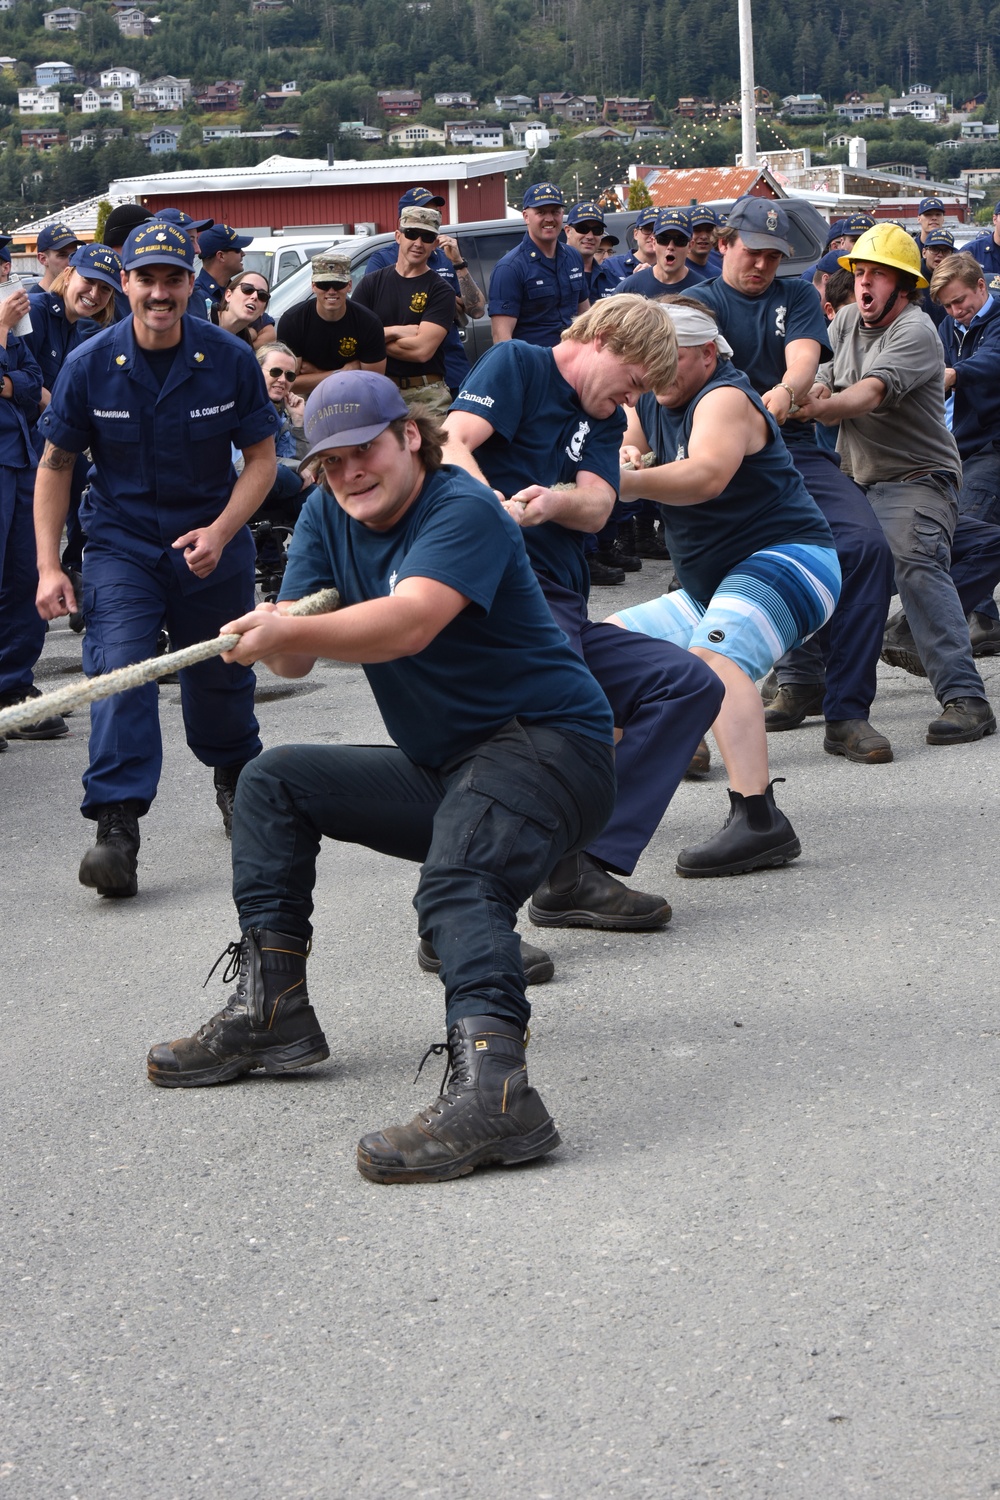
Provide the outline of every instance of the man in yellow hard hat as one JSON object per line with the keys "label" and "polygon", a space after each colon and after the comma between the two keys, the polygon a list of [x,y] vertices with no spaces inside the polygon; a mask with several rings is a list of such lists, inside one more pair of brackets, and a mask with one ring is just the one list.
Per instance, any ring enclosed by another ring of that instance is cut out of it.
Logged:
{"label": "man in yellow hard hat", "polygon": [[855,277],[856,302],[841,308],[829,329],[834,358],[801,406],[801,417],[839,426],[838,448],[844,467],[866,491],[894,555],[897,588],[921,659],[943,711],[927,728],[928,744],[954,744],[978,740],[995,732],[997,724],[973,659],[965,617],[949,570],[962,470],[958,449],[944,418],[944,354],[932,322],[920,311],[921,290],[927,286],[914,238],[894,224],[879,224],[865,233],[839,260]]}

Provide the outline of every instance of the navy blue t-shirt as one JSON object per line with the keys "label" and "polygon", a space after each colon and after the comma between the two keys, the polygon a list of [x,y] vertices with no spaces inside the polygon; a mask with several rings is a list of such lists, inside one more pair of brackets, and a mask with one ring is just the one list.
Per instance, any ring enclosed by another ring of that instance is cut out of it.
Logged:
{"label": "navy blue t-shirt", "polygon": [[672,562],[684,590],[706,606],[724,577],[752,554],[771,546],[792,543],[834,547],[831,530],[800,476],[783,441],[782,432],[747,379],[729,360],[722,360],[706,385],[683,408],[671,409],[661,406],[651,392],[640,397],[636,408],[647,442],[663,462],[685,461],[696,409],[706,395],[724,386],[740,389],[766,419],[770,440],[759,453],[747,455],[719,497],[697,504],[660,506]]}
{"label": "navy blue t-shirt", "polygon": [[[559,373],[552,350],[513,340],[494,345],[475,365],[451,408],[483,417],[495,431],[476,451],[476,460],[491,485],[507,497],[532,484],[574,483],[581,469],[608,481],[617,493],[620,477],[620,446],[626,423],[621,407],[608,419],[588,416],[573,389]],[[521,530],[535,571],[587,598],[589,591],[589,574],[584,553],[584,534],[551,521]]]}
{"label": "navy blue t-shirt", "polygon": [[468,597],[471,602],[425,649],[414,656],[363,667],[389,734],[402,751],[416,763],[436,768],[484,741],[515,717],[525,724],[543,723],[611,745],[612,715],[603,693],[554,621],[527,559],[520,529],[487,488],[458,468],[447,466],[430,476],[403,518],[386,531],[371,530],[349,516],[326,490],[313,489],[297,521],[279,597],[296,600],[331,584],[339,590],[344,606],[391,595],[400,580],[412,577],[434,578]]}
{"label": "navy blue t-shirt", "polygon": [[655,275],[652,267],[644,267],[622,281],[615,289],[616,294],[630,293],[652,299],[663,296],[684,294],[704,280],[703,276],[688,271],[682,279],[669,285],[664,285]]}
{"label": "navy blue t-shirt", "polygon": [[[762,395],[783,380],[786,367],[786,344],[799,339],[813,339],[820,345],[820,361],[832,358],[827,327],[816,288],[798,278],[776,278],[760,296],[748,296],[724,282],[721,276],[691,288],[690,295],[704,302],[713,310],[721,331],[733,349],[733,363],[746,373],[754,389]],[[781,430],[787,444],[804,443],[815,446],[814,424],[789,420]]]}

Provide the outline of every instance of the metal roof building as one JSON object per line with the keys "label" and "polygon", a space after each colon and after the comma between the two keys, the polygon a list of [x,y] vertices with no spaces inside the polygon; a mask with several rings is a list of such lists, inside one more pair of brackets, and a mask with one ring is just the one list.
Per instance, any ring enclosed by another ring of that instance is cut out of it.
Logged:
{"label": "metal roof building", "polygon": [[343,225],[348,233],[360,226],[373,226],[376,233],[396,227],[398,197],[410,187],[424,186],[444,199],[443,219],[450,224],[506,217],[506,173],[523,169],[529,157],[525,150],[369,161],[345,161],[330,165],[321,160],[273,156],[254,167],[214,170],[200,169],[119,179],[110,185],[110,194],[135,199],[153,211],[171,204],[196,217],[208,217],[240,229],[266,234],[292,227]]}

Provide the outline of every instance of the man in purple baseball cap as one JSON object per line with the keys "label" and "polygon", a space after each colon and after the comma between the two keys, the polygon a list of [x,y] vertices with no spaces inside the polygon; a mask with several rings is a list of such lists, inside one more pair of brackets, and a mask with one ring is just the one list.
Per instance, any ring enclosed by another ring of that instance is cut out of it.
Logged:
{"label": "man in purple baseball cap", "polygon": [[493,1163],[510,1165],[544,1155],[560,1144],[554,1121],[526,1077],[525,959],[514,926],[518,909],[560,858],[585,844],[604,824],[614,803],[612,717],[607,701],[551,616],[529,564],[518,527],[490,489],[463,470],[441,464],[441,431],[432,416],[410,409],[391,380],[372,372],[340,371],[320,383],[308,400],[304,430],[324,480],[306,502],[296,526],[280,595],[283,603],[335,585],[343,605],[337,613],[297,619],[267,605],[222,627],[243,637],[225,659],[245,664],[263,659],[279,675],[303,677],[317,660],[362,663],[394,746],[289,745],[263,754],[240,777],[233,823],[234,896],[239,916],[239,980],[228,1005],[193,1036],[152,1048],[147,1074],[160,1087],[218,1084],[260,1068],[274,1075],[323,1062],[330,1051],[305,987],[317,858],[323,837],[421,864],[415,902],[420,937],[439,958],[446,1008],[446,1040],[432,1045],[449,1059],[448,1087],[408,1124],[372,1132],[358,1144],[358,1169],[373,1182],[440,1182]]}

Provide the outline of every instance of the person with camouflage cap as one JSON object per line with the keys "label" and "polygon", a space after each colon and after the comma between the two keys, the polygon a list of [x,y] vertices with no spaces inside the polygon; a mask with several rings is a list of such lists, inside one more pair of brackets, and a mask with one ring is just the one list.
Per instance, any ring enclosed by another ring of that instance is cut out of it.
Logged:
{"label": "person with camouflage cap", "polygon": [[334,249],[312,256],[312,297],[287,310],[278,321],[278,336],[302,361],[294,389],[297,395],[306,396],[329,374],[341,369],[362,369],[385,374],[386,346],[381,322],[374,313],[349,296],[352,282],[350,258]]}

